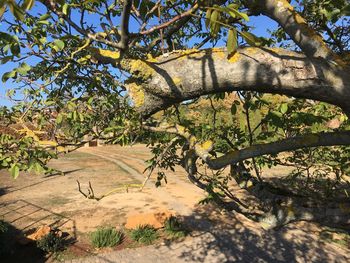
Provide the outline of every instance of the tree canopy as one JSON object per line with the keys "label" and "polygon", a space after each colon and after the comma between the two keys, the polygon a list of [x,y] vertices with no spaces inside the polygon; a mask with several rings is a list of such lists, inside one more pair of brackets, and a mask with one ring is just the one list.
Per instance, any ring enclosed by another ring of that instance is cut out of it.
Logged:
{"label": "tree canopy", "polygon": [[[349,183],[350,163],[350,68],[349,64],[350,6],[347,0],[263,0],[177,1],[127,0],[121,1],[99,0],[70,1],[0,0],[0,61],[11,69],[2,76],[2,80],[14,86],[6,92],[13,105],[0,107],[0,169],[8,169],[15,179],[21,171],[51,172],[46,163],[59,154],[73,150],[90,140],[100,138],[109,143],[129,144],[139,140],[151,145],[154,156],[149,162],[149,171],[157,171],[159,184],[166,178],[166,170],[179,165],[185,169],[191,181],[209,193],[208,200],[213,200],[226,207],[228,203],[236,210],[252,217],[250,206],[238,198],[230,188],[233,181],[256,198],[263,213],[275,213],[269,224],[276,225],[298,218],[307,218],[311,214],[287,211],[285,216],[275,212],[275,202],[286,205],[292,196],[310,198],[310,192],[318,201],[340,193],[342,199],[349,194],[342,186]],[[265,168],[278,165],[294,168],[286,178],[289,184],[297,184],[297,179],[306,175],[308,181],[297,193],[287,187],[277,186],[264,177]],[[254,35],[248,20],[257,16],[265,16],[275,21],[279,27],[270,30],[268,38]],[[324,179],[321,192],[315,185],[320,186],[320,178]]]}

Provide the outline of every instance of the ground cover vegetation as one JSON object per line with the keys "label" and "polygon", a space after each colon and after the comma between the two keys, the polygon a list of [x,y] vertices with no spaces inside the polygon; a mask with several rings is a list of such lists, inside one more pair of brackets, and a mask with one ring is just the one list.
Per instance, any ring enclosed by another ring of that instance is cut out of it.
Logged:
{"label": "ground cover vegetation", "polygon": [[[0,108],[0,169],[7,169],[15,179],[21,171],[51,172],[45,163],[63,153],[73,150],[90,140],[100,138],[110,143],[128,144],[138,141],[148,142],[154,155],[147,169],[157,175],[158,185],[166,181],[166,170],[182,165],[191,181],[208,192],[207,200],[229,209],[233,209],[268,227],[277,227],[295,220],[314,220],[327,224],[341,226],[348,225],[348,211],[350,159],[350,126],[349,5],[346,0],[308,0],[288,1],[284,0],[196,1],[113,1],[103,0],[69,1],[35,0],[13,1],[0,1],[1,30],[0,35],[0,59],[10,70],[2,76],[2,81],[12,85],[7,94],[14,106]],[[255,16],[266,16],[278,23],[278,28],[271,31],[268,38],[254,35],[248,21]],[[288,175],[272,181],[266,168],[278,165],[292,168]]]}

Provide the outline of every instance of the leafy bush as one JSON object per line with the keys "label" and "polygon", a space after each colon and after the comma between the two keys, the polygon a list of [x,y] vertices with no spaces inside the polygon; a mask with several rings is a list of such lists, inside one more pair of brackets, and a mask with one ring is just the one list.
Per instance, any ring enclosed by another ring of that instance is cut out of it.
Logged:
{"label": "leafy bush", "polygon": [[7,232],[8,230],[8,224],[2,220],[0,220],[0,235],[2,235],[2,234]]}
{"label": "leafy bush", "polygon": [[108,227],[103,227],[105,228],[100,228],[96,230],[97,231],[91,233],[90,238],[91,242],[93,246],[98,248],[107,247],[111,247],[115,246],[123,241],[124,236],[122,232],[115,229],[116,228]]}
{"label": "leafy bush", "polygon": [[176,217],[172,216],[165,222],[164,230],[170,237],[175,238],[180,238],[186,236],[186,232],[183,228],[182,224],[181,223]]}
{"label": "leafy bush", "polygon": [[145,244],[150,244],[155,241],[158,237],[158,233],[157,233],[156,229],[149,225],[140,225],[142,226],[138,226],[135,230],[132,230],[130,235],[132,239],[132,240]]}
{"label": "leafy bush", "polygon": [[0,255],[2,255],[7,254],[9,250],[8,241],[8,233],[9,227],[7,223],[1,220],[0,221]]}
{"label": "leafy bush", "polygon": [[39,240],[37,242],[37,247],[46,252],[57,252],[62,249],[63,249],[64,246],[63,241],[64,241],[62,237],[59,236],[53,232],[50,232],[50,233]]}

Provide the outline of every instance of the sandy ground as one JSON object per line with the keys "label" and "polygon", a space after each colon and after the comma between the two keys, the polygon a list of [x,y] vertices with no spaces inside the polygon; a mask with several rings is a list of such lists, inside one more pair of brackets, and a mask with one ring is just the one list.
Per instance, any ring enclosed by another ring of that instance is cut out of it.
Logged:
{"label": "sandy ground", "polygon": [[[3,170],[0,175],[1,197],[0,216],[20,230],[26,231],[46,223],[57,227],[75,236],[80,232],[85,233],[93,230],[98,226],[103,225],[122,226],[125,222],[127,215],[135,213],[166,209],[174,211],[180,215],[189,215],[193,208],[204,195],[202,191],[188,182],[184,173],[168,173],[168,183],[156,189],[154,179],[150,179],[141,193],[136,189],[130,188],[126,193],[126,185],[141,184],[145,177],[143,173],[145,166],[144,161],[151,156],[145,146],[137,145],[133,147],[121,148],[117,146],[94,148],[84,148],[78,151],[51,162],[50,166],[64,171],[65,175],[58,174],[45,177],[33,174],[22,174],[15,181]],[[80,180],[82,191],[87,192],[89,180],[96,196],[101,196],[111,190],[119,188],[118,192],[108,195],[99,201],[86,199],[78,190],[76,180]]]}
{"label": "sandy ground", "polygon": [[[203,192],[188,181],[184,172],[180,170],[167,173],[168,184],[155,188],[155,179],[150,180],[142,193],[130,188],[129,192],[125,192],[125,184],[140,184],[144,178],[145,160],[150,157],[149,151],[142,144],[131,147],[110,146],[93,148],[84,148],[51,162],[51,166],[64,171],[65,175],[58,174],[45,177],[31,174],[24,174],[14,181],[5,171],[0,172],[0,217],[10,223],[19,230],[28,231],[44,224],[56,226],[78,239],[99,226],[106,225],[122,227],[128,215],[135,213],[169,209],[184,217],[187,224],[194,230],[186,240],[179,243],[159,244],[154,246],[114,252],[81,259],[73,262],[164,262],[164,260],[171,262],[350,262],[350,252],[347,248],[320,240],[321,228],[314,224],[308,223],[292,224],[279,231],[266,231],[242,216],[234,214],[223,214],[216,209],[198,206],[198,201],[205,196]],[[82,190],[86,192],[89,180],[97,197],[115,188],[121,188],[119,192],[111,194],[99,201],[86,199],[78,192],[76,180],[80,181]]]}

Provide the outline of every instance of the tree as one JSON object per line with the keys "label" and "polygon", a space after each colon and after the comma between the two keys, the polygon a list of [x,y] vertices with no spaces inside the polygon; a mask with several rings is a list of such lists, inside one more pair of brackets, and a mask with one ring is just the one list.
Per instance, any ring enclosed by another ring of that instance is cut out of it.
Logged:
{"label": "tree", "polygon": [[[125,0],[121,1],[94,0],[78,1],[26,0],[17,2],[12,0],[0,2],[0,15],[6,28],[0,34],[1,60],[3,64],[15,62],[16,67],[2,76],[3,82],[12,79],[18,83],[8,96],[20,102],[10,109],[4,107],[1,111],[3,131],[0,148],[1,168],[9,169],[15,178],[21,170],[46,171],[45,163],[57,153],[84,144],[83,136],[88,134],[95,138],[103,138],[110,142],[124,144],[142,138],[152,144],[158,143],[153,149],[155,157],[150,160],[149,170],[159,169],[158,176],[159,181],[167,177],[162,169],[173,169],[176,164],[183,166],[192,182],[209,192],[209,198],[227,207],[227,197],[233,201],[233,208],[252,217],[252,212],[249,206],[232,193],[230,180],[234,180],[256,198],[260,209],[270,215],[264,222],[274,226],[300,218],[316,218],[316,214],[304,213],[302,201],[307,197],[298,195],[288,189],[274,186],[261,175],[264,166],[283,165],[296,167],[291,179],[306,174],[309,182],[310,176],[333,174],[336,178],[327,189],[330,196],[349,172],[350,140],[349,122],[350,110],[349,23],[349,4],[344,0],[302,0],[180,1]],[[253,16],[266,16],[279,24],[268,39],[252,34],[248,21]],[[192,120],[187,116],[194,113],[193,106],[204,102],[200,97],[210,102],[201,112],[210,111],[204,120]],[[238,92],[233,99],[227,99],[227,93]],[[217,48],[217,44],[226,41],[226,48]],[[265,93],[284,95],[288,97],[265,96]],[[322,220],[335,220],[324,213]],[[218,122],[218,115],[228,117]],[[231,113],[227,115],[227,102]],[[341,217],[340,221],[345,222],[348,218]],[[289,200],[294,197],[292,206]]]}

